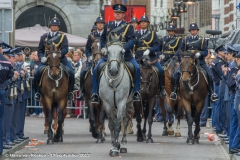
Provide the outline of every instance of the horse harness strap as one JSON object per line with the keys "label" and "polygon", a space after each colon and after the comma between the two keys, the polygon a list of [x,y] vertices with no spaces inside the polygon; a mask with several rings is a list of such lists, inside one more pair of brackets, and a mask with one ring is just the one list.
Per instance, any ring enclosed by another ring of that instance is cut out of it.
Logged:
{"label": "horse harness strap", "polygon": [[47,69],[48,71],[48,76],[51,80],[55,81],[56,85],[56,88],[60,87],[59,86],[59,80],[62,78],[63,70],[61,66],[59,68],[61,69],[60,73],[61,73],[59,78],[56,80],[52,78],[49,72],[50,68],[48,65]]}
{"label": "horse harness strap", "polygon": [[39,81],[39,85],[40,87],[42,82],[43,76],[44,74],[47,69],[47,67],[45,67],[41,75],[40,82]]}
{"label": "horse harness strap", "polygon": [[159,76],[155,68],[152,66],[152,70],[154,71],[156,75],[158,80],[159,80],[159,77],[157,76]]}
{"label": "horse harness strap", "polygon": [[134,87],[133,78],[131,72],[127,66],[125,62],[123,63],[130,77],[132,83],[132,87]]}

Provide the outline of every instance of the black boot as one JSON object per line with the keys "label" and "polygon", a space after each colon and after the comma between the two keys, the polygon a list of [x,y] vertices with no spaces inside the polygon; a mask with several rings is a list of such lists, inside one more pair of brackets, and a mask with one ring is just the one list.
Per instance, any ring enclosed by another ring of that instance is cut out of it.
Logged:
{"label": "black boot", "polygon": [[91,103],[97,103],[98,105],[99,101],[99,95],[95,93],[95,95],[94,93],[91,97]]}
{"label": "black boot", "polygon": [[212,78],[209,78],[209,80],[208,89],[211,95],[210,99],[211,99],[212,102],[214,102],[218,100],[218,96],[215,92],[214,94],[213,87],[213,82]]}
{"label": "black boot", "polygon": [[86,72],[87,71],[82,71],[84,72],[82,76],[80,76],[80,92],[79,97],[75,98],[80,101],[84,100],[84,80]]}
{"label": "black boot", "polygon": [[163,73],[160,77],[160,90],[159,95],[161,98],[165,98],[166,96],[166,92],[164,88],[165,84],[165,78]]}
{"label": "black boot", "polygon": [[75,82],[74,84],[75,79],[73,78],[69,78],[69,87],[68,96],[68,100],[73,100],[74,98],[73,89],[74,91],[74,86]]}
{"label": "black boot", "polygon": [[40,101],[41,100],[41,96],[39,92],[39,82],[36,77],[35,79],[34,77],[34,81],[35,95],[35,99],[36,101]]}
{"label": "black boot", "polygon": [[174,73],[177,74],[175,78],[174,79],[174,87],[173,91],[170,95],[170,99],[176,101],[177,99],[177,89],[179,85],[179,81],[180,77],[179,73]]}
{"label": "black boot", "polygon": [[138,92],[134,92],[133,95],[133,101],[140,101],[141,99],[140,93]]}

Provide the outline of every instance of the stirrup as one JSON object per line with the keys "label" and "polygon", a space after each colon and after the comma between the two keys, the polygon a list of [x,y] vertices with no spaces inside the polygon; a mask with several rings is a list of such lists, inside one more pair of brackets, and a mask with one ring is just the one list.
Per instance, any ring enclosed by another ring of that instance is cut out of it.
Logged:
{"label": "stirrup", "polygon": [[75,84],[74,83],[73,91],[74,93],[78,91],[79,90],[77,85]]}
{"label": "stirrup", "polygon": [[73,100],[74,98],[74,94],[71,92],[69,92],[68,95],[68,100]]}
{"label": "stirrup", "polygon": [[134,92],[133,95],[133,101],[140,101],[141,100],[140,93],[138,92]]}
{"label": "stirrup", "polygon": [[34,97],[36,101],[40,101],[41,100],[41,96],[40,93],[36,92],[38,93],[35,93],[35,97]]}
{"label": "stirrup", "polygon": [[84,100],[84,94],[81,90],[79,97],[76,97],[76,99],[80,101]]}
{"label": "stirrup", "polygon": [[177,99],[177,94],[174,92],[173,91],[170,95],[170,99],[176,101]]}
{"label": "stirrup", "polygon": [[97,94],[93,94],[91,97],[91,103],[95,103],[98,104],[99,102],[99,95]]}
{"label": "stirrup", "polygon": [[165,98],[166,96],[166,92],[164,88],[162,88],[159,93],[159,95],[161,98]]}
{"label": "stirrup", "polygon": [[211,96],[211,101],[214,102],[218,100],[218,95],[215,93],[214,92]]}

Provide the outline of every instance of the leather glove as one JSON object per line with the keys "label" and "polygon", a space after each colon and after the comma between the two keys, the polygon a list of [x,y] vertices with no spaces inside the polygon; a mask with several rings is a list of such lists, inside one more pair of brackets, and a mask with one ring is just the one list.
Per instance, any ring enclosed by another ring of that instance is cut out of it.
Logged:
{"label": "leather glove", "polygon": [[165,56],[166,55],[162,54],[158,57],[163,60],[165,57]]}
{"label": "leather glove", "polygon": [[148,56],[150,52],[151,51],[147,49],[143,54],[144,55]]}
{"label": "leather glove", "polygon": [[123,47],[122,51],[123,55],[125,53],[125,49]]}
{"label": "leather glove", "polygon": [[89,56],[88,58],[88,62],[91,62],[92,60],[92,56]]}
{"label": "leather glove", "polygon": [[201,52],[197,52],[194,57],[195,58],[199,58],[201,54],[199,53]]}
{"label": "leather glove", "polygon": [[106,48],[102,48],[101,51],[103,55],[106,55],[107,53],[107,49]]}
{"label": "leather glove", "polygon": [[47,57],[42,57],[41,60],[42,63],[45,64],[47,60]]}

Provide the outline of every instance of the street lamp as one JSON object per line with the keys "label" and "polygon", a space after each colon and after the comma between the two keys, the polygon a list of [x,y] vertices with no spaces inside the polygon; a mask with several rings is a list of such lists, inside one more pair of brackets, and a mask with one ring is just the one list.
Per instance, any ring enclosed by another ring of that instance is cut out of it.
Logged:
{"label": "street lamp", "polygon": [[172,19],[178,19],[176,18],[180,17],[180,12],[179,12],[177,7],[172,7],[174,8],[169,8],[169,10],[168,11],[171,16]]}
{"label": "street lamp", "polygon": [[193,0],[186,0],[188,1],[184,0],[187,1],[185,3],[189,5],[191,5],[195,3],[195,1]]}
{"label": "street lamp", "polygon": [[188,7],[185,2],[181,1],[179,2],[175,2],[175,4],[178,9],[178,10],[180,13],[187,12],[188,8]]}

